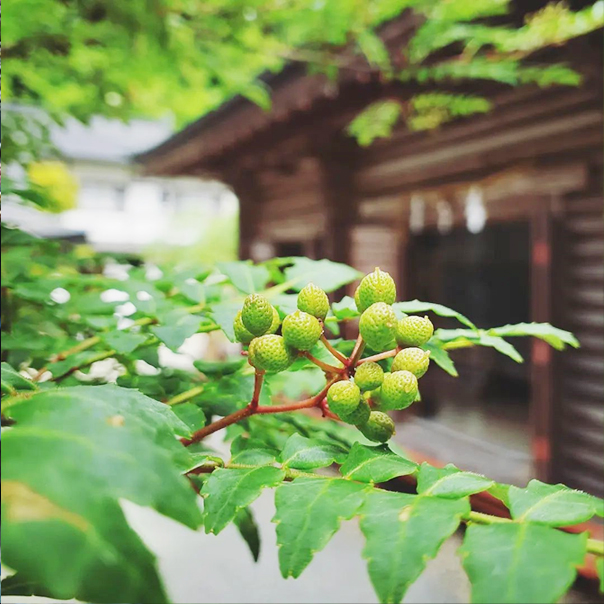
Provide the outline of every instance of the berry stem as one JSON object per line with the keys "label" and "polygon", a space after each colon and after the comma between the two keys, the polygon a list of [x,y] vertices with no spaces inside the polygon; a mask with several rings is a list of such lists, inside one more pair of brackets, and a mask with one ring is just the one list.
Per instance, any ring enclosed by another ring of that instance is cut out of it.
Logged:
{"label": "berry stem", "polygon": [[300,354],[308,359],[320,368],[327,373],[342,373],[345,368],[339,368],[324,362],[318,359],[306,351],[302,351]]}
{"label": "berry stem", "polygon": [[333,347],[323,333],[320,337],[321,341],[330,353],[341,362],[345,365],[348,361],[348,358],[339,351]]}
{"label": "berry stem", "polygon": [[258,407],[261,390],[264,378],[265,372],[256,370],[255,374],[254,389],[251,401],[250,400],[249,406],[255,411]]}
{"label": "berry stem", "polygon": [[349,367],[355,367],[359,360],[365,346],[365,342],[360,334],[359,335],[356,342],[348,362]]}
{"label": "berry stem", "polygon": [[337,376],[328,381],[322,390],[316,395],[305,400],[280,405],[260,406],[253,400],[257,390],[259,395],[261,384],[264,376],[264,372],[257,372],[256,375],[254,394],[250,402],[247,406],[208,425],[193,433],[191,437],[181,439],[181,443],[186,447],[202,440],[207,436],[215,432],[255,414],[269,414],[286,412],[319,406],[321,402],[324,398],[330,386],[342,377]]}
{"label": "berry stem", "polygon": [[173,397],[166,401],[166,404],[170,406],[176,405],[187,402],[199,394],[204,390],[205,386],[199,385],[177,395]]}
{"label": "berry stem", "polygon": [[357,365],[359,365],[368,362],[374,362],[382,360],[391,357],[395,356],[399,350],[398,348],[394,348],[394,349],[364,358],[358,361]]}

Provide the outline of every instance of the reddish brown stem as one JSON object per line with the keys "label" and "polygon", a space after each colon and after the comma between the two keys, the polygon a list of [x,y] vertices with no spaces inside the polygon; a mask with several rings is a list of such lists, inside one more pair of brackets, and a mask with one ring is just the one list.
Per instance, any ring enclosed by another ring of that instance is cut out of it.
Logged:
{"label": "reddish brown stem", "polygon": [[339,421],[340,421],[340,419],[337,415],[330,411],[327,402],[326,398],[323,398],[319,405],[320,408],[322,412],[323,417],[327,417],[334,420]]}
{"label": "reddish brown stem", "polygon": [[249,404],[248,406],[218,420],[208,425],[193,433],[190,439],[181,439],[181,442],[185,447],[200,441],[211,434],[243,419],[253,414],[255,412]]}
{"label": "reddish brown stem", "polygon": [[395,347],[394,349],[364,358],[358,361],[358,365],[368,362],[372,361],[374,362],[378,361],[394,356],[398,353],[399,349]]}
{"label": "reddish brown stem", "polygon": [[313,363],[327,373],[342,373],[346,368],[341,368],[331,365],[320,360],[315,357],[308,352],[305,351],[300,353],[303,356],[309,359]]}
{"label": "reddish brown stem", "polygon": [[322,333],[321,341],[330,353],[341,362],[346,365],[349,359],[339,351],[333,347],[327,338]]}
{"label": "reddish brown stem", "polygon": [[348,363],[350,367],[355,367],[358,362],[361,355],[365,346],[365,342],[360,334],[359,335],[356,342],[350,357]]}
{"label": "reddish brown stem", "polygon": [[325,396],[330,386],[342,377],[338,376],[328,381],[324,388],[317,395],[301,401],[289,403],[281,405],[267,406],[253,406],[251,401],[246,407],[220,419],[204,427],[197,431],[188,439],[181,439],[181,443],[185,446],[198,442],[213,433],[250,416],[256,414],[280,413],[318,406]]}
{"label": "reddish brown stem", "polygon": [[254,411],[258,406],[259,400],[264,377],[265,373],[264,371],[256,371],[255,374],[254,389],[251,401],[250,401],[249,405]]}

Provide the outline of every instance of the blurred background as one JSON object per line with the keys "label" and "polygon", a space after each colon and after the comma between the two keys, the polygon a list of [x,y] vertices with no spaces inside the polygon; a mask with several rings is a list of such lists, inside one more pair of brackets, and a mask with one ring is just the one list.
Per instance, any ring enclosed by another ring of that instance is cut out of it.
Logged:
{"label": "blurred background", "polygon": [[[3,53],[3,220],[41,237],[79,242],[134,263],[179,268],[228,260],[300,256],[344,262],[365,273],[379,266],[397,280],[399,300],[421,299],[450,306],[484,327],[534,321],[548,322],[575,333],[582,348],[559,354],[539,340],[517,342],[526,362],[518,363],[489,348],[462,349],[453,354],[461,380],[434,369],[422,381],[422,401],[398,419],[397,442],[415,458],[484,473],[499,481],[523,485],[533,476],[604,496],[604,302],[602,2],[477,1],[357,2],[352,1],[167,3],[172,12],[162,28],[155,29],[146,3],[70,2],[4,1],[7,31]],[[267,546],[259,568],[253,566],[244,547],[231,544],[231,531],[216,537],[197,535],[145,510],[130,510],[135,525],[159,556],[177,601],[367,602],[375,599],[356,552],[363,546],[354,524],[339,534],[301,580],[272,592],[277,576],[275,553]],[[467,584],[450,547],[407,595],[406,602],[467,602]],[[177,366],[208,353],[224,357],[234,346],[215,335],[194,335],[170,361]],[[207,591],[203,580],[193,581],[197,560],[219,577],[225,559],[237,556],[241,580],[219,592]],[[255,506],[268,545],[273,541],[269,500],[265,496]],[[31,191],[43,192],[58,203],[41,203]],[[63,27],[68,11],[75,10],[68,30]],[[347,576],[347,591],[332,579]],[[161,35],[171,36],[162,55]],[[436,327],[455,327],[439,317]],[[35,22],[49,14],[44,28]],[[355,284],[338,294],[353,294]]]}

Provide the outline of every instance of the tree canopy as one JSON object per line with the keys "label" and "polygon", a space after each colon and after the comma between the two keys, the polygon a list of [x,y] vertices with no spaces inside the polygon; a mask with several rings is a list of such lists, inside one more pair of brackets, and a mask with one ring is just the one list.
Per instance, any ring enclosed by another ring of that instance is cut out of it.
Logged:
{"label": "tree canopy", "polygon": [[[279,72],[288,61],[302,61],[335,77],[342,64],[342,54],[363,56],[367,66],[381,71],[386,78],[437,83],[470,79],[493,80],[513,85],[532,81],[540,85],[579,83],[579,75],[565,65],[543,65],[525,60],[535,51],[601,27],[604,21],[604,2],[600,1],[574,12],[565,3],[551,3],[523,18],[507,14],[519,8],[509,0],[214,0],[205,3],[192,0],[70,0],[8,0],[4,1],[2,94],[5,102],[36,105],[57,118],[67,114],[85,120],[96,114],[120,117],[174,115],[179,125],[198,117],[239,93],[264,107],[270,107],[270,91],[258,77],[265,71]],[[432,127],[454,116],[489,110],[488,100],[447,94],[432,94],[411,100],[405,111],[397,104],[374,108],[350,129],[362,142],[389,131],[389,127],[402,113],[414,128]],[[416,15],[418,26],[405,47],[401,49],[402,65],[395,68],[379,35],[379,27],[408,9]],[[27,129],[23,121],[9,120],[3,133],[6,161],[17,144]]]}

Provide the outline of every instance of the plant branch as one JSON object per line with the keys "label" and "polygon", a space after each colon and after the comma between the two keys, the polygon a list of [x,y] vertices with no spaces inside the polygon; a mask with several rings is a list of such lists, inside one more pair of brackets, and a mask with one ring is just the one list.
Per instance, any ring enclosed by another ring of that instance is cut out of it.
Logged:
{"label": "plant branch", "polygon": [[365,342],[360,334],[359,335],[356,342],[350,357],[348,363],[350,367],[355,367],[359,360],[365,346]]}
{"label": "plant branch", "polygon": [[339,368],[324,362],[318,359],[306,351],[299,353],[308,359],[324,371],[328,373],[340,373],[344,371],[344,368]]}
{"label": "plant branch", "polygon": [[391,357],[395,356],[399,350],[398,348],[394,348],[394,349],[384,352],[367,357],[359,360],[357,364],[358,365],[368,362],[374,362],[382,360]]}
{"label": "plant branch", "polygon": [[341,378],[338,376],[328,381],[324,388],[316,395],[304,400],[281,405],[261,406],[253,405],[254,396],[247,406],[208,425],[193,433],[191,437],[187,439],[181,439],[181,442],[185,447],[202,440],[209,435],[240,421],[254,414],[272,414],[293,411],[318,406],[326,394],[330,386]]}
{"label": "plant branch", "polygon": [[[94,346],[102,341],[100,336],[96,335],[86,339],[71,348],[57,354],[50,358],[49,362],[52,363],[63,360],[69,356],[82,352]],[[157,319],[149,317],[144,317],[134,321],[131,325],[124,329],[128,330],[136,326],[143,326],[156,323]],[[184,311],[189,314],[193,314],[202,310],[206,304],[198,304],[189,307]],[[43,374],[48,370],[48,366],[43,366],[32,379],[35,382],[39,381]],[[213,325],[209,328],[201,329],[200,332],[209,332],[220,328]]]}
{"label": "plant branch", "polygon": [[176,405],[187,402],[204,391],[205,387],[204,385],[199,385],[177,395],[173,397],[166,401],[166,404],[170,406]]}
{"label": "plant branch", "polygon": [[260,398],[261,390],[264,378],[265,372],[256,370],[255,372],[254,389],[251,401],[250,400],[249,406],[255,411],[258,407]]}
{"label": "plant branch", "polygon": [[345,365],[347,364],[348,358],[343,354],[332,346],[328,339],[322,334],[320,339],[329,352],[337,359]]}

